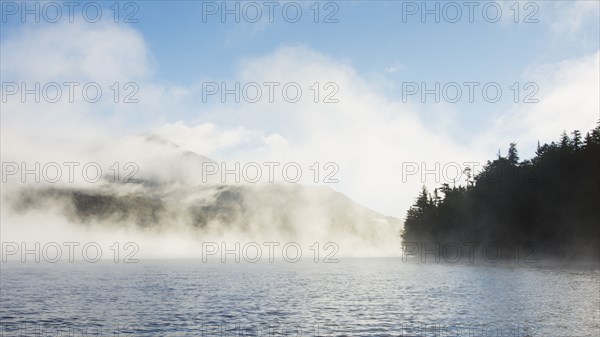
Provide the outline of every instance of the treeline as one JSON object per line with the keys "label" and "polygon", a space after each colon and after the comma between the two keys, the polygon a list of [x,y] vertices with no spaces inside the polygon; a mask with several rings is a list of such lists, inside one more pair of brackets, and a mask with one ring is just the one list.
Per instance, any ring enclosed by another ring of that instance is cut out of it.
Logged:
{"label": "treeline", "polygon": [[451,187],[446,183],[431,193],[424,187],[413,206],[407,212],[402,238],[406,242],[437,243],[442,244],[450,242],[492,242],[506,246],[529,243],[534,244],[540,256],[561,258],[600,259],[600,121],[598,126],[584,136],[577,130],[568,135],[564,131],[558,142],[538,146],[535,157],[529,160],[520,161],[515,143],[511,143],[506,157],[499,156],[494,161],[488,161],[482,172],[472,176],[470,171],[465,172],[468,178],[465,186]]}

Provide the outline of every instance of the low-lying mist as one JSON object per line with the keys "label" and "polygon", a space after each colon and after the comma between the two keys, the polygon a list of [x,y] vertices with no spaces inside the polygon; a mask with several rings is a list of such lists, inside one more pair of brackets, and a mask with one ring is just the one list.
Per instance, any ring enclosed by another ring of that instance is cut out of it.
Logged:
{"label": "low-lying mist", "polygon": [[[223,182],[217,173],[204,183],[201,178],[202,164],[212,160],[197,154],[182,150],[174,144],[152,137],[137,137],[129,140],[129,144],[136,144],[137,155],[127,157],[128,162],[132,162],[140,168],[128,182],[112,177],[116,170],[103,170],[104,174],[98,182],[88,183],[74,172],[72,182],[63,176],[58,182],[48,182],[44,174],[36,183],[34,174],[21,176],[19,172],[7,176],[6,170],[22,169],[20,161],[12,160],[19,167],[3,167],[2,214],[2,242],[27,243],[28,247],[36,243],[95,242],[106,249],[116,242],[122,245],[128,242],[135,242],[140,249],[135,257],[152,258],[196,258],[202,256],[203,243],[225,244],[231,250],[238,241],[242,247],[246,244],[276,242],[282,246],[289,242],[297,243],[303,250],[303,256],[313,256],[307,251],[315,242],[321,247],[330,242],[337,246],[336,257],[357,256],[400,256],[400,220],[379,214],[358,204],[329,187],[280,182],[232,183]],[[34,163],[26,162],[27,170],[35,167]],[[127,153],[121,146],[120,153]]]}

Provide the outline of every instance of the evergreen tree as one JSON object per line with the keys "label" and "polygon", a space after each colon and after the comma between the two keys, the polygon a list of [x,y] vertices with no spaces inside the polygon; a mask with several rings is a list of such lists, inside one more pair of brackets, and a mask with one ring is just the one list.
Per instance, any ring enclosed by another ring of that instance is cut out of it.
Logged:
{"label": "evergreen tree", "polygon": [[433,199],[424,186],[414,205],[408,210],[402,235],[403,240],[429,242],[476,242],[484,239],[491,242],[511,244],[533,242],[540,253],[559,258],[587,258],[600,259],[600,123],[587,134],[582,142],[580,131],[574,130],[572,139],[563,131],[558,144],[538,144],[536,154],[532,159],[519,162],[518,152],[515,143],[511,143],[506,158],[501,157],[499,152],[497,159],[488,162],[482,171],[474,176],[470,170],[466,170],[467,180],[466,187],[443,184],[439,189],[435,189]]}
{"label": "evergreen tree", "polygon": [[516,147],[516,143],[512,142],[514,143],[510,143],[508,153],[508,158],[509,163],[515,166],[518,164],[519,160],[518,152]]}
{"label": "evergreen tree", "polygon": [[572,144],[574,149],[577,150],[579,149],[582,143],[581,138],[581,134],[579,130],[575,130],[572,134],[573,135]]}
{"label": "evergreen tree", "polygon": [[564,149],[568,148],[571,142],[566,132],[567,131],[563,131],[562,135],[561,133],[560,144],[560,146],[563,150]]}

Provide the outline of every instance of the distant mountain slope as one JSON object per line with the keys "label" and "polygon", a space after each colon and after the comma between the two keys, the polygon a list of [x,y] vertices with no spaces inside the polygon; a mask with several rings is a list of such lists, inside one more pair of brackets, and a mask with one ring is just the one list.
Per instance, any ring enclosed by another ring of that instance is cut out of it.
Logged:
{"label": "distant mountain slope", "polygon": [[[153,170],[145,170],[136,176],[137,183],[111,182],[109,178],[97,184],[74,185],[64,184],[28,184],[21,186],[12,186],[9,191],[3,193],[3,200],[8,210],[17,215],[25,216],[32,213],[57,214],[66,222],[82,227],[103,228],[107,231],[129,228],[145,232],[166,233],[183,229],[194,234],[199,238],[222,238],[261,241],[334,242],[346,242],[346,248],[355,251],[374,252],[378,255],[386,255],[390,252],[399,250],[400,243],[398,234],[402,222],[398,219],[385,216],[363,206],[331,188],[288,183],[224,184],[214,181],[203,184],[199,180],[202,163],[212,161],[208,158],[180,148],[174,144],[156,137],[146,137],[146,143],[160,148],[161,155],[170,159]],[[144,167],[152,167],[147,162]]]}
{"label": "distant mountain slope", "polygon": [[83,224],[92,222],[104,223],[108,226],[117,226],[122,223],[133,223],[142,228],[161,228],[174,221],[201,229],[217,225],[227,228],[235,227],[241,231],[248,231],[252,229],[262,229],[292,235],[299,235],[305,228],[310,228],[309,222],[318,222],[325,230],[361,234],[367,238],[372,230],[368,227],[396,226],[401,222],[397,219],[381,215],[354,202],[342,194],[326,187],[310,187],[298,185],[267,184],[257,185],[204,185],[185,187],[108,184],[96,189],[83,189],[50,187],[23,189],[10,203],[13,209],[22,212],[33,209],[42,209],[51,205],[61,204],[66,217],[72,221]]}

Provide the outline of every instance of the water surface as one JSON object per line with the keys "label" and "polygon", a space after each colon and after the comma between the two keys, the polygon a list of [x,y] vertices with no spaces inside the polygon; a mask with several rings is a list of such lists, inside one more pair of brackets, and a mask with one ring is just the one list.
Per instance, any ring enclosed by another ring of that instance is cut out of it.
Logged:
{"label": "water surface", "polygon": [[198,260],[165,260],[141,261],[136,264],[118,264],[109,262],[61,264],[2,263],[0,320],[4,336],[30,336],[43,331],[49,336],[117,336],[172,336],[297,336],[596,336],[600,336],[600,273],[598,269],[567,268],[551,268],[535,266],[489,266],[404,263],[399,258],[342,259],[336,264],[301,262],[295,264],[282,261],[273,263],[204,263]]}

